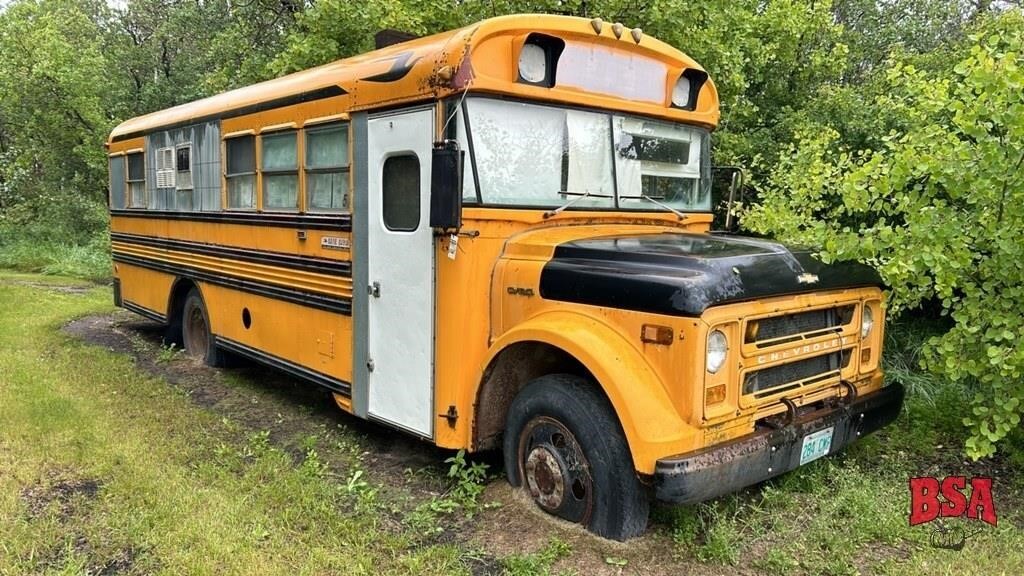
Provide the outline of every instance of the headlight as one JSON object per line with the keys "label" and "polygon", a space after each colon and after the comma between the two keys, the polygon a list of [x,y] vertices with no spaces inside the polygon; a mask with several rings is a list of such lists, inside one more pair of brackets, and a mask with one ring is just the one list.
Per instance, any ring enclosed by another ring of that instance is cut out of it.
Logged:
{"label": "headlight", "polygon": [[690,102],[690,90],[691,86],[690,79],[684,76],[681,76],[674,87],[672,95],[672,104],[683,109],[688,106]]}
{"label": "headlight", "polygon": [[721,368],[725,361],[728,349],[728,344],[725,334],[719,330],[715,330],[709,334],[707,342],[707,349],[706,366],[709,373],[714,374]]}
{"label": "headlight", "polygon": [[544,81],[546,77],[546,69],[547,57],[545,49],[541,45],[527,43],[523,46],[520,53],[518,65],[519,74],[524,81],[531,83],[538,83]]}
{"label": "headlight", "polygon": [[873,315],[870,307],[865,306],[863,310],[862,318],[861,335],[862,338],[866,338],[872,330],[873,324]]}

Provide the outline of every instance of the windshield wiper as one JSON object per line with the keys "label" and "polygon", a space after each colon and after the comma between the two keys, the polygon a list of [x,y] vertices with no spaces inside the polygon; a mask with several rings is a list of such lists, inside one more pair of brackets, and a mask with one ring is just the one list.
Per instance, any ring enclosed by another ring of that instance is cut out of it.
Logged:
{"label": "windshield wiper", "polygon": [[645,194],[641,194],[637,196],[619,196],[619,199],[642,199],[650,202],[675,214],[680,220],[684,220],[687,218],[687,214],[683,213],[668,205],[659,201],[660,199],[664,199],[663,196],[656,199]]}
{"label": "windshield wiper", "polygon": [[543,214],[543,218],[547,219],[556,215],[583,199],[592,197],[597,198],[613,198],[612,195],[592,193],[588,191],[580,192],[566,191],[564,190],[557,193],[564,196],[577,196],[574,198],[557,208],[547,211]]}

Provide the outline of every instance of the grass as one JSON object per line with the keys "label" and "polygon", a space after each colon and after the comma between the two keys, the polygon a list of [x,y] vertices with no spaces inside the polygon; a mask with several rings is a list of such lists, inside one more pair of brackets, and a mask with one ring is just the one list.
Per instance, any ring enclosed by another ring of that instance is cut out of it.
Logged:
{"label": "grass", "polygon": [[457,545],[421,545],[405,532],[384,529],[378,509],[357,507],[361,492],[327,478],[313,448],[299,464],[260,435],[243,438],[233,426],[191,403],[183,394],[135,369],[129,358],[75,342],[57,330],[68,318],[109,310],[109,290],[95,289],[83,295],[48,291],[0,279],[0,387],[0,574],[166,573],[209,574],[378,574],[382,573],[447,574],[467,572]]}
{"label": "grass", "polygon": [[[651,532],[641,540],[623,545],[604,543],[541,521],[532,521],[528,534],[502,534],[507,540],[529,542],[495,554],[485,541],[464,541],[461,522],[480,522],[490,530],[507,530],[502,516],[516,510],[479,505],[481,483],[492,474],[457,453],[431,471],[409,470],[407,475],[436,474],[449,488],[430,494],[397,493],[365,465],[374,448],[356,432],[319,433],[315,427],[287,447],[269,430],[241,424],[232,415],[200,407],[186,392],[136,366],[131,357],[79,342],[58,329],[71,318],[110,311],[110,289],[66,278],[0,271],[0,388],[0,574],[467,574],[480,568],[511,575],[657,573],[660,567],[697,567],[700,573],[835,574],[1024,574],[1022,516],[1024,457],[1012,445],[994,461],[966,463],[960,453],[964,432],[959,419],[966,392],[930,379],[915,363],[919,348],[935,327],[899,325],[890,328],[887,355],[888,375],[910,389],[905,412],[891,427],[856,444],[841,455],[819,461],[744,492],[693,507],[655,506]],[[908,526],[910,475],[995,475],[999,527],[987,527],[957,552],[928,547],[931,526]],[[244,373],[227,372],[224,381],[241,391],[231,402],[273,403],[274,391],[249,383]],[[152,364],[173,369],[181,361],[175,350],[154,348]],[[277,419],[296,418],[294,410]]]}

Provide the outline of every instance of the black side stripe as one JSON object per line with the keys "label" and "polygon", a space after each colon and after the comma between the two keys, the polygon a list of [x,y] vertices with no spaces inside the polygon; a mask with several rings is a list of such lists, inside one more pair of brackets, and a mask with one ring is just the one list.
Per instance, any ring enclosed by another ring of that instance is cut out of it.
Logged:
{"label": "black side stripe", "polygon": [[240,279],[211,273],[186,266],[115,252],[113,256],[113,261],[133,265],[174,275],[215,284],[274,299],[291,302],[309,307],[351,316],[351,299],[346,297],[337,297],[245,279]]}
{"label": "black side stripe", "polygon": [[312,257],[298,256],[276,252],[260,251],[213,244],[112,232],[110,237],[113,241],[218,257],[320,273],[344,277],[351,277],[351,262]]}
{"label": "black side stripe", "polygon": [[351,217],[348,213],[326,216],[317,216],[306,214],[280,214],[233,212],[164,211],[159,210],[123,209],[110,209],[111,217],[122,217],[148,219],[208,222],[308,229],[340,231],[351,231]]}
{"label": "black side stripe", "polygon": [[126,300],[123,300],[121,304],[122,307],[128,310],[151,320],[161,323],[165,323],[166,319],[164,315],[150,309]]}
{"label": "black side stripe", "polygon": [[302,379],[322,386],[332,391],[347,396],[351,396],[351,384],[347,382],[313,370],[238,342],[218,336],[214,336],[216,345],[228,351],[265,364]]}
{"label": "black side stripe", "polygon": [[348,93],[338,85],[334,85],[289,96],[232,109],[216,114],[191,119],[171,124],[164,125],[153,129],[137,131],[116,136],[111,141],[116,142],[143,136],[153,133],[218,120],[227,119],[293,105],[310,102],[343,95]]}

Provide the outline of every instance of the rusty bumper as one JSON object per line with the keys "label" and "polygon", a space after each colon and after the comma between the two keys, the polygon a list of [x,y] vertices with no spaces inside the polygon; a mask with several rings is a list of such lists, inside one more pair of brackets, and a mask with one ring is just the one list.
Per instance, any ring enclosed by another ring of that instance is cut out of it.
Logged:
{"label": "rusty bumper", "polygon": [[760,482],[799,467],[804,436],[834,426],[831,447],[827,454],[834,454],[861,437],[875,431],[891,422],[898,416],[902,406],[904,395],[902,386],[892,384],[875,392],[857,398],[849,404],[810,413],[798,418],[782,428],[756,432],[730,442],[698,451],[662,459],[657,462],[654,478],[656,497],[660,500],[676,503],[694,503],[714,498]]}

